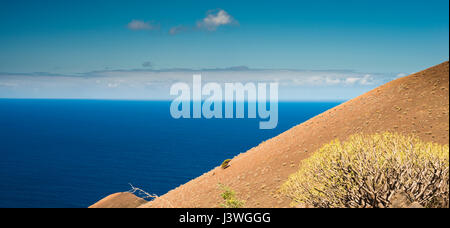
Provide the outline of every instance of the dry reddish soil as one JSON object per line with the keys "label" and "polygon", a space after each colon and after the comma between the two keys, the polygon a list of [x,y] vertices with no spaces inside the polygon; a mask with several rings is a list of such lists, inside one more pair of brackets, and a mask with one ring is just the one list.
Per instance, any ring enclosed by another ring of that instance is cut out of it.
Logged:
{"label": "dry reddish soil", "polygon": [[[388,131],[406,134],[414,134],[424,140],[445,144],[449,144],[449,61],[420,72],[390,82],[311,119],[235,157],[228,168],[224,170],[218,167],[203,175],[173,190],[153,201],[140,205],[140,207],[164,207],[211,208],[218,207],[222,202],[220,195],[219,183],[229,186],[236,192],[238,198],[246,201],[245,207],[289,207],[290,200],[277,194],[278,187],[293,173],[298,170],[298,164],[323,145],[335,139],[345,140],[348,136],[358,133],[368,134]],[[118,201],[113,204],[122,207],[136,206],[133,200],[127,203],[127,198],[116,197],[113,201]],[[103,205],[107,202],[104,198]]]}
{"label": "dry reddish soil", "polygon": [[126,192],[124,193],[116,193],[106,197],[90,207],[91,208],[135,208],[143,204],[147,203],[147,201],[143,199],[138,197],[131,193]]}

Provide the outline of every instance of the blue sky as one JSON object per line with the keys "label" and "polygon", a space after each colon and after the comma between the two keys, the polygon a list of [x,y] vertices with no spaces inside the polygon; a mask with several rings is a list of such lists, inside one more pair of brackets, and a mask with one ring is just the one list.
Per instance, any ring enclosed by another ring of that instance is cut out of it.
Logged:
{"label": "blue sky", "polygon": [[[449,56],[449,4],[448,0],[414,1],[384,1],[322,1],[263,1],[208,0],[202,1],[148,1],[50,0],[35,1],[11,0],[0,0],[0,73],[0,97],[22,97],[57,96],[58,88],[51,96],[28,93],[34,87],[43,87],[37,83],[52,81],[44,76],[89,74],[93,72],[119,70],[127,77],[126,71],[147,70],[152,71],[182,68],[199,70],[243,66],[253,69],[266,69],[312,70],[341,72],[345,70],[356,72],[363,78],[366,74],[375,75],[382,74],[383,79],[373,80],[380,83],[400,75],[412,73],[447,60]],[[28,84],[28,87],[14,90],[6,85]],[[95,88],[91,88],[85,97],[90,97],[89,93],[95,94]],[[355,88],[354,94],[345,97],[351,97],[362,91]],[[60,77],[53,80],[57,84],[64,80]],[[75,96],[67,94],[61,97]],[[28,79],[32,73],[33,80]]]}

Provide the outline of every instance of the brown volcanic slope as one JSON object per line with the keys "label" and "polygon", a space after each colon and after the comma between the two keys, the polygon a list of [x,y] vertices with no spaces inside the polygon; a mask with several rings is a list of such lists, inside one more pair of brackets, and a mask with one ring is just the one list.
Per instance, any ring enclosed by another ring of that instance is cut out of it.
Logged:
{"label": "brown volcanic slope", "polygon": [[134,194],[128,192],[124,192],[122,193],[116,193],[108,196],[91,206],[89,207],[92,208],[135,208],[143,204],[147,203],[147,201],[134,195]]}
{"label": "brown volcanic slope", "polygon": [[246,201],[246,207],[288,207],[290,202],[287,198],[277,196],[276,192],[280,185],[293,173],[298,170],[298,164],[323,145],[336,138],[344,140],[350,135],[357,133],[372,133],[388,131],[399,132],[405,134],[414,134],[425,140],[445,144],[449,144],[449,61],[422,71],[390,82],[367,93],[315,117],[285,132],[234,158],[230,167],[224,170],[218,167],[203,175],[171,191],[157,199],[142,205],[141,207],[217,207],[221,202],[218,182],[227,185],[237,192],[237,197]]}

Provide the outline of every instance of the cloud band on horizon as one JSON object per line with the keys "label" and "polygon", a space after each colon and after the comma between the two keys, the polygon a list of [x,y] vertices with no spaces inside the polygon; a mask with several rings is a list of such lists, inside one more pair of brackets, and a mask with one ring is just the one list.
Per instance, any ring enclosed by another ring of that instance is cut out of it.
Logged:
{"label": "cloud band on horizon", "polygon": [[361,73],[347,70],[323,71],[301,70],[263,69],[252,69],[241,66],[237,67],[210,69],[176,69],[154,70],[150,69],[94,71],[90,72],[70,75],[47,74],[43,73],[35,74],[16,74],[0,73],[0,98],[69,98],[98,99],[119,99],[170,100],[169,89],[172,84],[179,82],[191,83],[193,74],[202,74],[204,82],[229,83],[240,82],[244,84],[248,82],[278,82],[280,86],[280,100],[347,100],[396,78],[396,74]]}

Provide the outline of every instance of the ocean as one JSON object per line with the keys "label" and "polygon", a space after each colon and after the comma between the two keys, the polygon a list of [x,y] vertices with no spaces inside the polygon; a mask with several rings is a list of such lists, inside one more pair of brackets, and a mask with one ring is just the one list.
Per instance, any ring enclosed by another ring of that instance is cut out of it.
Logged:
{"label": "ocean", "polygon": [[131,189],[129,183],[150,193],[160,195],[220,165],[223,160],[233,157],[339,104],[341,102],[279,102],[279,119],[277,128],[270,130],[259,130],[259,119],[173,119],[170,114],[170,102],[162,101],[65,100],[38,100],[0,99],[0,207],[39,208],[70,208],[87,207],[111,193],[127,191]]}

